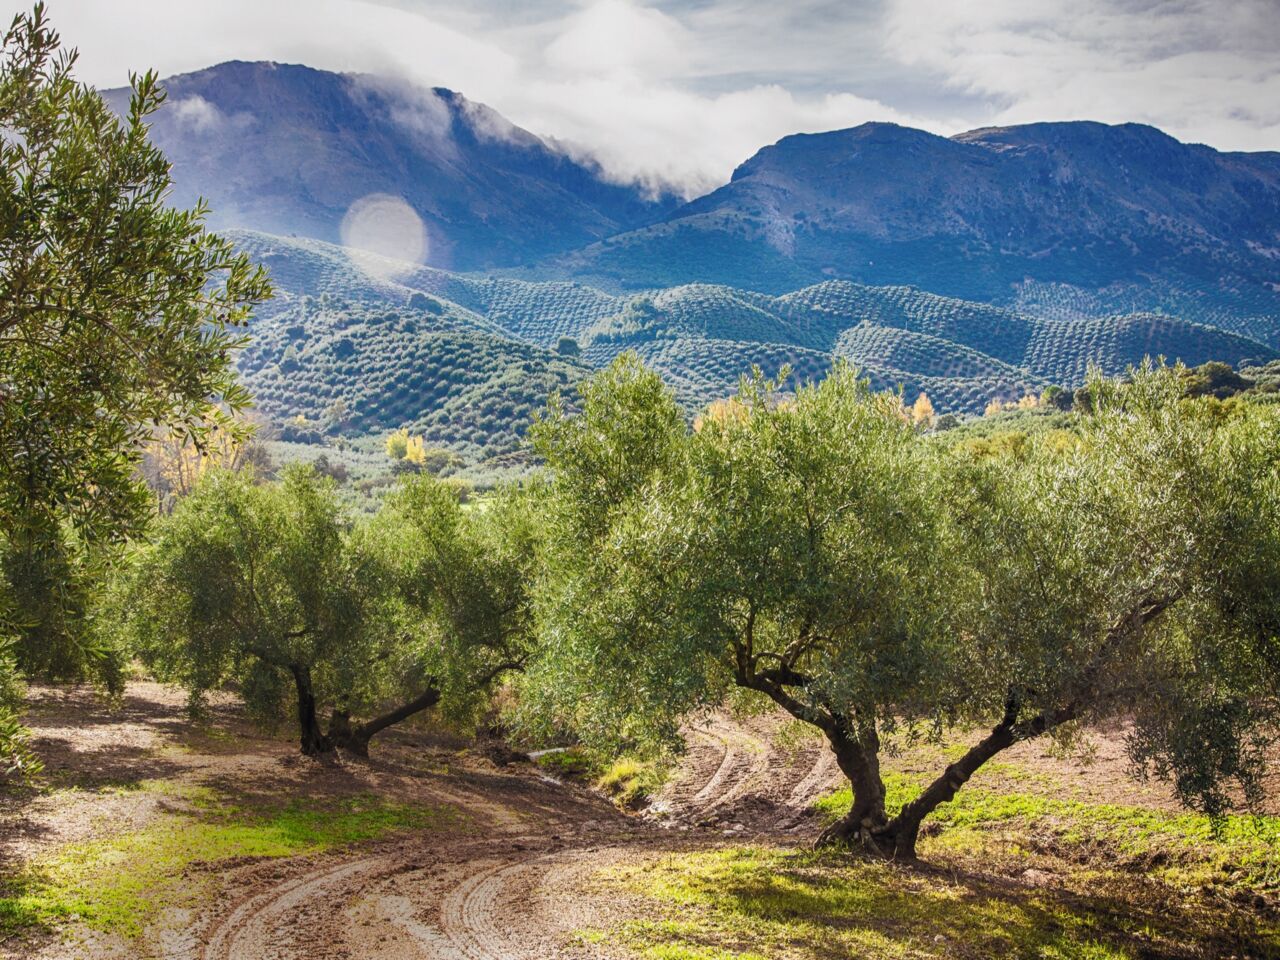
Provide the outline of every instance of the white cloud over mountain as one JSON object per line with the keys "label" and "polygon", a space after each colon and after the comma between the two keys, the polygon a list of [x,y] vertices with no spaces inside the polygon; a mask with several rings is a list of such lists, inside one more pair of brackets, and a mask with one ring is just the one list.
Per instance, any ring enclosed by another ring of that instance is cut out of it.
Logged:
{"label": "white cloud over mountain", "polygon": [[620,179],[675,185],[691,195],[723,181],[735,166],[761,146],[789,133],[842,128],[868,120],[891,120],[945,133],[987,124],[1082,118],[1153,123],[1180,137],[1230,149],[1280,149],[1280,30],[1274,0],[1084,0],[1070,5],[1044,0],[794,0],[666,0],[588,0],[584,2],[480,0],[462,6],[426,0],[165,0],[51,0],[49,13],[67,41],[81,48],[80,75],[99,86],[121,85],[130,69],[156,68],[163,74],[185,72],[228,59],[295,61],[325,69],[389,74],[458,90],[535,132],[571,143]]}

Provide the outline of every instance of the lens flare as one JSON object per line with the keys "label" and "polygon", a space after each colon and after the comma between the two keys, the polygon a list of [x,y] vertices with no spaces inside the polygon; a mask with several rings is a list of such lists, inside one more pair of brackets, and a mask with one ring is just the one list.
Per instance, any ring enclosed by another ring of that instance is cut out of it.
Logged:
{"label": "lens flare", "polygon": [[428,251],[428,240],[426,228],[421,218],[402,198],[382,193],[373,193],[356,200],[347,211],[340,226],[341,241],[355,265],[368,274],[379,279],[394,280],[406,275],[425,261]]}

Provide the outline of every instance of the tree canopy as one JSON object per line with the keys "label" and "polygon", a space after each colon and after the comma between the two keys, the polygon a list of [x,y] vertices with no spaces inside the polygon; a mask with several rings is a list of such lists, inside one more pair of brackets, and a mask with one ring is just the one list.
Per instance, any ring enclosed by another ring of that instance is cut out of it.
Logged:
{"label": "tree canopy", "polygon": [[309,467],[292,466],[276,484],[257,484],[246,474],[212,472],[157,525],[154,544],[143,549],[116,603],[136,649],[160,676],[186,685],[197,704],[206,693],[234,680],[256,713],[270,717],[296,706],[301,750],[315,756],[340,746],[364,754],[375,734],[436,704],[465,715],[494,680],[526,663],[533,639],[528,592],[536,538],[531,509],[518,491],[495,500],[489,510],[463,512],[451,487],[430,477],[409,478],[377,517],[357,526],[340,509],[332,482]]}
{"label": "tree canopy", "polygon": [[320,724],[319,706],[340,695],[357,702],[381,694],[379,665],[395,652],[396,617],[386,572],[346,534],[346,523],[329,482],[304,466],[287,469],[278,484],[257,485],[250,476],[219,471],[211,473],[157,526],[154,545],[143,548],[118,604],[139,652],[160,676],[186,685],[196,701],[229,680],[238,681],[258,714],[278,714],[292,687],[298,718],[301,747],[305,753],[327,752],[331,745]]}
{"label": "tree canopy", "polygon": [[235,384],[232,362],[249,309],[270,294],[264,273],[204,228],[205,207],[179,211],[166,205],[171,182],[168,161],[148,139],[147,120],[165,99],[154,73],[132,76],[133,94],[128,113],[118,118],[94,90],[74,80],[75,52],[63,50],[39,3],[30,14],[17,15],[4,36],[0,64],[0,590],[0,631],[17,667],[26,672],[77,678],[93,674],[112,683],[120,667],[83,628],[87,597],[114,545],[143,526],[150,512],[145,489],[135,473],[142,443],[156,427],[197,439],[244,404],[247,395]]}
{"label": "tree canopy", "polygon": [[[1058,432],[1030,438],[1007,456],[978,458],[917,431],[895,395],[876,394],[847,366],[787,397],[757,373],[721,411],[688,430],[668,390],[633,358],[623,358],[584,387],[581,416],[569,417],[554,406],[534,436],[552,474],[551,545],[543,603],[549,645],[532,678],[534,712],[603,740],[669,743],[690,710],[724,703],[735,686],[762,695],[823,732],[853,787],[854,807],[824,838],[910,858],[921,821],[996,753],[1028,737],[1065,733],[1080,722],[1131,715],[1134,763],[1174,782],[1182,798],[1212,812],[1224,808],[1233,783],[1249,795],[1256,787],[1268,722],[1274,719],[1280,575],[1280,424],[1272,408],[1226,407],[1211,399],[1188,399],[1178,370],[1148,365],[1125,383],[1092,378],[1090,409],[1068,441]],[[935,733],[958,723],[994,722],[993,730],[899,812],[886,811],[879,759],[885,732]]]}

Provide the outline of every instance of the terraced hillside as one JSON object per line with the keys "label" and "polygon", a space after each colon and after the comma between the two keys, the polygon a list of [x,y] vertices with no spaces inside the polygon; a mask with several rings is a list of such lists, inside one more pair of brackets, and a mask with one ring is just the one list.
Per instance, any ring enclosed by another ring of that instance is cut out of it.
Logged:
{"label": "terraced hillside", "polygon": [[294,430],[361,433],[386,432],[406,424],[433,445],[444,446],[473,460],[514,452],[524,427],[554,389],[565,391],[589,373],[582,364],[489,329],[489,323],[453,305],[431,300],[429,308],[390,308],[384,303],[347,301],[324,294],[321,298],[301,297],[258,326],[259,334],[241,359],[241,370],[263,412]]}
{"label": "terraced hillside", "polygon": [[1137,314],[1099,318],[1046,319],[1010,309],[939,296],[907,286],[873,287],[835,279],[776,296],[715,284],[695,284],[617,295],[569,281],[540,282],[409,267],[366,274],[339,246],[239,231],[236,242],[269,267],[278,287],[278,298],[260,312],[240,368],[266,414],[279,421],[297,417],[360,434],[407,426],[476,460],[518,449],[522,430],[553,388],[563,389],[630,348],[667,378],[691,411],[733,390],[740,376],[756,365],[771,376],[786,364],[798,380],[822,377],[837,357],[845,357],[863,369],[877,387],[902,389],[908,401],[926,391],[938,412],[979,413],[992,399],[1010,400],[1053,383],[1073,388],[1093,362],[1112,374],[1150,354],[1195,365],[1208,360],[1260,364],[1280,357],[1270,326],[1257,339],[1169,316]]}

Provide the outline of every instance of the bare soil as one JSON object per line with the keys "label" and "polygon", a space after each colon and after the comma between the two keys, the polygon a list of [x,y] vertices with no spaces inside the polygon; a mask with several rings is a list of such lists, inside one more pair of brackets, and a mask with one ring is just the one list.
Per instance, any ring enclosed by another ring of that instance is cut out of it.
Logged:
{"label": "bare soil", "polygon": [[[166,815],[184,787],[209,788],[244,810],[286,798],[328,799],[372,794],[389,802],[453,807],[463,814],[457,829],[410,831],[321,855],[217,864],[216,894],[196,909],[164,915],[138,942],[88,935],[43,934],[0,945],[0,957],[39,960],[152,957],[168,960],[430,960],[522,960],[624,956],[609,944],[584,942],[575,932],[627,918],[638,906],[590,881],[603,865],[645,864],[662,853],[748,842],[803,844],[818,831],[811,802],[840,783],[839,772],[820,739],[780,735],[786,725],[777,715],[738,720],[718,716],[689,728],[686,760],[645,815],[626,814],[587,788],[555,780],[528,762],[498,766],[484,748],[413,729],[396,730],[374,742],[371,759],[319,763],[302,758],[285,730],[272,736],[251,725],[231,698],[214,701],[201,724],[187,718],[183,693],[156,683],[134,682],[117,708],[108,707],[88,689],[35,687],[27,719],[46,764],[45,788],[0,794],[0,878],[70,843],[139,829]],[[1161,784],[1134,784],[1128,777],[1120,730],[1093,733],[1094,755],[1088,763],[1030,743],[1010,752],[987,777],[997,790],[1002,783],[1093,801],[1173,807],[1173,799]],[[947,757],[939,748],[916,745],[889,762],[894,770],[925,773],[942,770]],[[167,789],[138,789],[160,781]],[[1018,880],[1035,887],[1036,876]]]}

